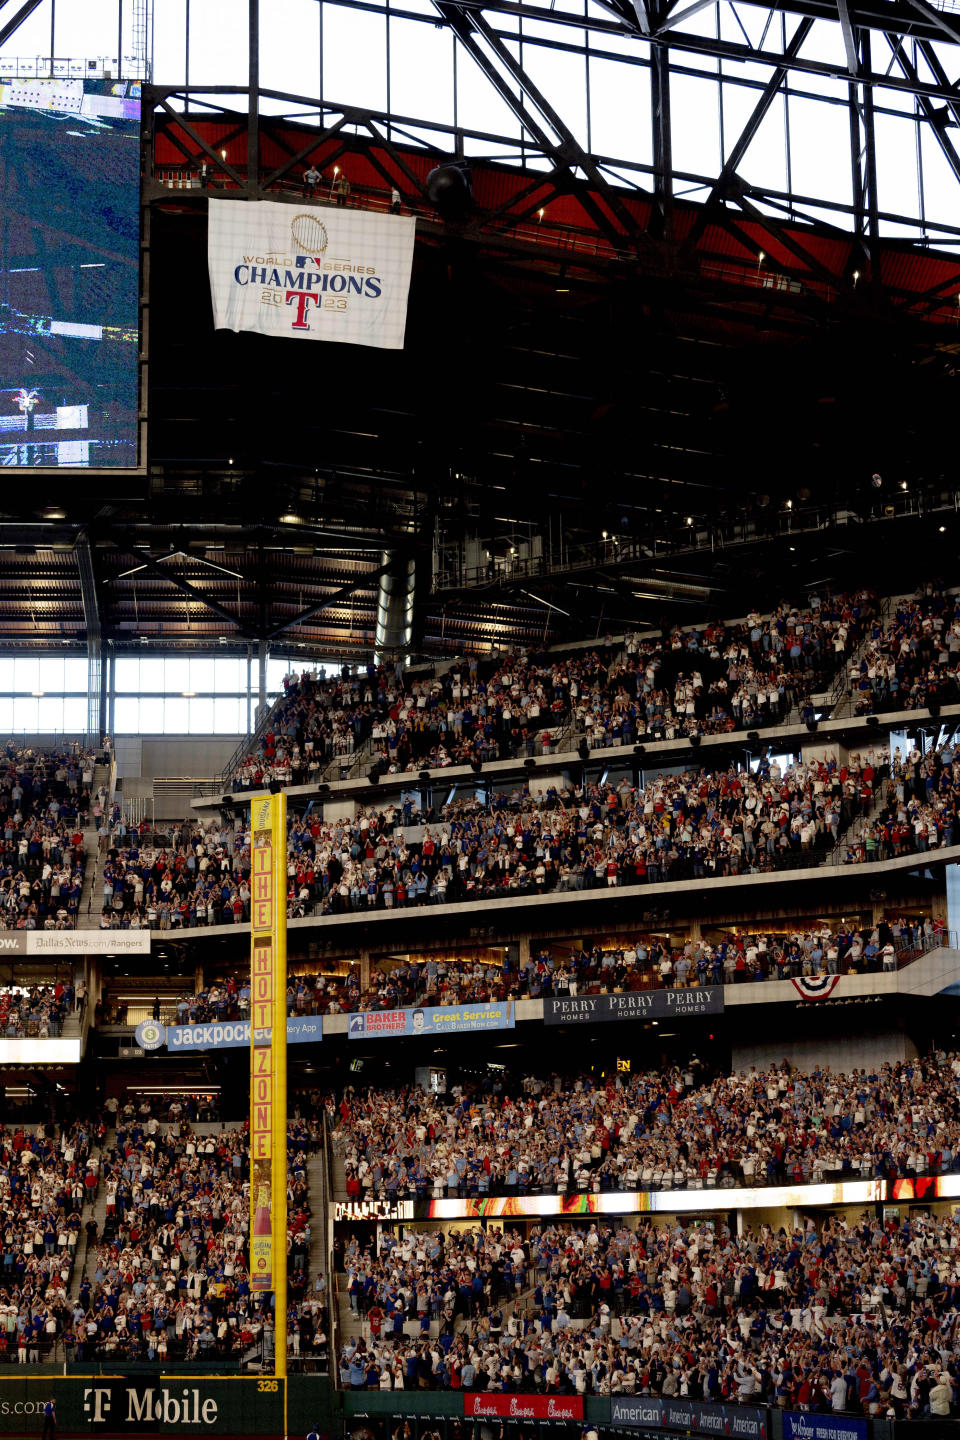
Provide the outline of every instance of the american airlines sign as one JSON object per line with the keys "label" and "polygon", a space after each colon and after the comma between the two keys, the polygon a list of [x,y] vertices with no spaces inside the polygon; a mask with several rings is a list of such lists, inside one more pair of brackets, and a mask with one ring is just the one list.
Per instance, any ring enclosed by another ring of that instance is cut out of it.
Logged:
{"label": "american airlines sign", "polygon": [[611,1399],[611,1425],[685,1431],[699,1435],[717,1435],[727,1437],[739,1437],[743,1440],[769,1440],[768,1410],[734,1404],[714,1404],[689,1400],[650,1396],[623,1400]]}

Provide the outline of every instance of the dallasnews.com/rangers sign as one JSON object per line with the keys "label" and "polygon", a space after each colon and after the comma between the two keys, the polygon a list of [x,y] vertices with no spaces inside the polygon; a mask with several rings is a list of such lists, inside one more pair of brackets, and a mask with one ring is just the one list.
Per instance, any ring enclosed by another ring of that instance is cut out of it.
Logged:
{"label": "dallasnews.com/rangers sign", "polygon": [[277,336],[330,341],[393,349],[403,348],[416,222],[412,218],[303,204],[299,206],[267,201],[209,200],[208,258],[215,328]]}

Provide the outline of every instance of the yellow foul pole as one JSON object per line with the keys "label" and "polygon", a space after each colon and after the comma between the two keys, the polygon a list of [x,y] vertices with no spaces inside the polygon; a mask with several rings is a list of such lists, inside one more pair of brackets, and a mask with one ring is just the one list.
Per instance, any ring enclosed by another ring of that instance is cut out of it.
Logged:
{"label": "yellow foul pole", "polygon": [[274,1293],[274,1373],[277,1378],[287,1377],[287,1136],[286,1007],[286,795],[254,796],[251,802],[251,1008],[250,1143],[250,1280],[253,1293]]}

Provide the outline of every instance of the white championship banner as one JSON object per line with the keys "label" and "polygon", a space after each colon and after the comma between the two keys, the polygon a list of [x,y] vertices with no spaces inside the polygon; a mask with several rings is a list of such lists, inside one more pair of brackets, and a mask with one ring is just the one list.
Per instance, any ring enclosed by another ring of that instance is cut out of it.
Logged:
{"label": "white championship banner", "polygon": [[402,350],[403,346],[415,231],[415,219],[335,208],[256,201],[209,200],[208,258],[215,328]]}

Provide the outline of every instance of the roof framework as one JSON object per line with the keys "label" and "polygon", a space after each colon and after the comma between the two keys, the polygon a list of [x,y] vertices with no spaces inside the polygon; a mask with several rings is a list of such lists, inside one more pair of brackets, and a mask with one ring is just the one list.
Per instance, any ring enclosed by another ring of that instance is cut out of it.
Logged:
{"label": "roof framework", "polygon": [[[384,551],[414,553],[418,563],[416,649],[437,651],[586,634],[703,609],[738,614],[750,590],[727,546],[748,545],[753,582],[772,598],[791,576],[843,584],[859,546],[834,527],[889,519],[863,486],[881,468],[904,523],[897,536],[924,555],[934,515],[953,505],[951,416],[960,292],[960,169],[959,18],[925,0],[792,0],[775,8],[738,0],[405,0],[287,0],[283,11],[250,0],[233,45],[204,46],[196,14],[181,25],[157,13],[155,82],[144,89],[144,325],[150,422],[148,465],[140,477],[56,477],[43,493],[64,515],[53,522],[11,492],[0,528],[0,643],[82,645],[93,615],[105,645],[286,646],[353,657],[370,652]],[[376,206],[395,183],[419,223],[407,356],[347,358],[334,372],[323,357],[266,353],[257,340],[211,333],[203,257],[206,196],[299,198],[303,169],[348,167],[359,202]],[[428,202],[427,173],[449,159],[470,163],[474,204],[468,219],[448,224]],[[58,34],[55,0],[14,14],[0,37],[0,59],[24,52],[24,35]],[[136,0],[113,0],[110,29],[132,24]],[[180,189],[205,167],[207,189]],[[425,56],[411,86],[411,55]]]}

